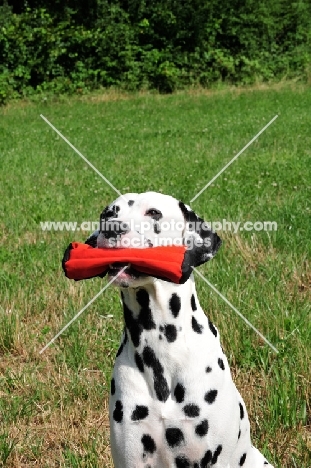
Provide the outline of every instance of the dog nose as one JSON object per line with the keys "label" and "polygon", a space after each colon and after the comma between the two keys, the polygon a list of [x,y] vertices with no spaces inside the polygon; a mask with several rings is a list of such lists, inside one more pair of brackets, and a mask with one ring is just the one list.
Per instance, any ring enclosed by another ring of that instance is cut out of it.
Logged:
{"label": "dog nose", "polygon": [[109,221],[105,220],[101,220],[101,229],[100,231],[104,237],[108,239],[111,238],[117,238],[122,235],[128,233],[130,230],[130,226],[125,222],[118,220],[113,220]]}

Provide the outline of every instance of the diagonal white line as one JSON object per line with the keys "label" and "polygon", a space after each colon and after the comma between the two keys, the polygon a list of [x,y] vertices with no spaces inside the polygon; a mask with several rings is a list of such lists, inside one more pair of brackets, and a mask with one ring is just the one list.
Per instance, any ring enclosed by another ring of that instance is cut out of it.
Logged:
{"label": "diagonal white line", "polygon": [[120,196],[126,200],[126,199],[116,187],[98,170],[83,154],[72,145],[66,137],[62,135],[62,134],[46,117],[41,114],[40,113],[40,117],[58,134],[75,152],[93,169],[110,187]]}
{"label": "diagonal white line", "polygon": [[262,128],[260,132],[257,133],[255,137],[254,136],[252,140],[250,140],[248,144],[244,146],[244,148],[227,163],[216,176],[215,176],[205,185],[201,191],[197,193],[193,199],[189,202],[191,203],[199,197],[219,176],[248,148],[270,125],[275,121],[278,116],[279,115],[275,115],[275,116],[266,126]]}
{"label": "diagonal white line", "polygon": [[199,272],[196,268],[192,267],[193,270],[210,286],[213,290],[215,292],[236,312],[239,316],[239,317],[243,319],[247,325],[253,329],[262,339],[264,341],[270,346],[275,353],[278,353],[278,351],[264,336],[260,331],[253,326],[251,322],[228,301],[225,296],[224,296]]}
{"label": "diagonal white line", "polygon": [[42,354],[59,336],[77,319],[94,301],[112,284],[118,277],[128,266],[125,266],[120,270],[118,274],[114,277],[91,299],[88,304],[81,309],[60,331],[53,337],[53,339],[40,350],[39,354]]}

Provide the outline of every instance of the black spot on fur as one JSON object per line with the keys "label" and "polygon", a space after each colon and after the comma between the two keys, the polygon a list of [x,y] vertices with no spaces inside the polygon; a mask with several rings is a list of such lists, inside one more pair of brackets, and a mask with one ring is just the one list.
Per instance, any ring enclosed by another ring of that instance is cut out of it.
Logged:
{"label": "black spot on fur", "polygon": [[166,428],[165,436],[168,444],[171,448],[179,446],[184,440],[184,437],[182,431],[178,428],[168,428],[167,430]]}
{"label": "black spot on fur", "polygon": [[222,451],[222,446],[220,445],[219,444],[213,455],[212,460],[212,464],[216,464],[219,456]]}
{"label": "black spot on fur", "polygon": [[173,342],[176,340],[177,336],[177,330],[175,326],[171,324],[166,324],[165,327],[164,334],[168,342]]}
{"label": "black spot on fur", "polygon": [[128,202],[128,206],[132,206],[134,204],[134,200],[129,200]]}
{"label": "black spot on fur", "polygon": [[144,365],[142,357],[136,352],[135,353],[135,357],[134,355],[136,366],[137,364],[137,367],[142,374],[144,371]]}
{"label": "black spot on fur", "polygon": [[187,405],[183,408],[183,410],[186,416],[193,418],[199,416],[200,412],[200,408],[196,405],[192,403]]}
{"label": "black spot on fur", "polygon": [[159,234],[161,233],[160,224],[156,221],[155,220],[153,227],[154,232],[155,234]]}
{"label": "black spot on fur", "polygon": [[176,468],[190,468],[191,465],[189,460],[183,455],[176,457],[175,460]]}
{"label": "black spot on fur", "polygon": [[139,315],[137,319],[135,319],[131,310],[129,309],[124,300],[123,301],[124,318],[126,327],[129,331],[132,341],[135,347],[138,347],[140,343],[140,337],[143,330],[150,330],[156,328],[154,321],[153,323],[152,313],[149,306],[149,296],[146,290],[141,289],[136,293],[136,298],[141,308]]}
{"label": "black spot on fur", "polygon": [[209,449],[205,454],[204,456],[201,460],[200,464],[201,468],[208,468],[210,467],[209,463],[211,462],[212,458],[212,453]]}
{"label": "black spot on fur", "polygon": [[180,297],[175,293],[173,293],[169,301],[169,307],[175,319],[178,315],[180,311],[181,305]]}
{"label": "black spot on fur", "polygon": [[196,311],[197,309],[197,307],[194,294],[192,294],[191,299],[191,307],[193,311]]}
{"label": "black spot on fur", "polygon": [[246,458],[246,453],[244,453],[240,459],[239,466],[243,466],[245,462]]}
{"label": "black spot on fur", "polygon": [[144,434],[141,439],[143,446],[145,452],[153,454],[154,453],[156,449],[156,445],[153,439],[150,435],[146,434]]}
{"label": "black spot on fur", "polygon": [[147,406],[140,405],[136,405],[136,407],[133,412],[131,418],[134,421],[138,421],[144,419],[149,415],[149,411]]}
{"label": "black spot on fur", "polygon": [[211,321],[209,320],[208,319],[209,327],[211,331],[214,335],[216,338],[217,336],[217,331],[215,327]]}
{"label": "black spot on fur", "polygon": [[121,423],[123,418],[123,406],[121,401],[119,400],[117,400],[115,404],[115,408],[113,412],[113,418],[116,422]]}
{"label": "black spot on fur", "polygon": [[210,468],[211,465],[215,465],[222,450],[222,446],[220,445],[219,444],[215,451],[213,455],[209,449],[201,460],[200,468]]}
{"label": "black spot on fur", "polygon": [[185,393],[185,389],[183,385],[179,383],[178,382],[175,388],[174,393],[175,398],[178,403],[182,403],[184,400]]}
{"label": "black spot on fur", "polygon": [[240,428],[238,435],[238,441],[240,438],[241,434],[241,430]]}
{"label": "black spot on fur", "polygon": [[150,301],[148,292],[144,289],[140,289],[136,294],[136,297],[137,301],[141,307],[141,309],[137,320],[142,326],[145,330],[149,330],[157,328],[156,327],[155,323],[153,321],[152,314],[151,310],[149,306]]}
{"label": "black spot on fur", "polygon": [[115,393],[116,388],[115,387],[115,380],[116,379],[112,378],[111,383],[111,395],[114,395]]}
{"label": "black spot on fur", "polygon": [[154,351],[148,346],[146,346],[143,351],[143,358],[144,364],[148,367],[152,368],[153,372],[154,388],[156,395],[159,401],[166,401],[170,393],[168,385],[166,380],[163,374],[164,370],[160,362],[155,355]]}
{"label": "black spot on fur", "polygon": [[206,373],[210,373],[212,370],[213,369],[209,366],[207,367],[206,368]]}
{"label": "black spot on fur", "polygon": [[134,319],[132,311],[128,308],[124,301],[123,300],[123,304],[124,316],[125,324],[130,334],[133,343],[135,347],[138,347],[140,343],[140,335],[142,331],[142,328],[140,323],[135,319]]}
{"label": "black spot on fur", "polygon": [[192,328],[196,333],[201,334],[203,329],[203,326],[198,323],[194,316],[192,316]]}
{"label": "black spot on fur", "polygon": [[144,289],[139,289],[136,294],[136,297],[137,301],[141,307],[146,308],[146,309],[149,308],[149,301],[150,301],[148,292]]}
{"label": "black spot on fur", "polygon": [[220,357],[218,360],[218,364],[221,369],[224,370],[225,368],[225,366],[223,361]]}
{"label": "black spot on fur", "polygon": [[206,435],[208,431],[209,426],[208,425],[208,421],[205,419],[199,424],[195,427],[195,433],[200,437],[202,437]]}
{"label": "black spot on fur", "polygon": [[115,205],[114,205],[111,207],[107,206],[102,212],[100,216],[100,220],[106,220],[110,218],[117,218],[118,216],[118,214],[117,214],[119,210],[117,210]]}
{"label": "black spot on fur", "polygon": [[217,390],[210,390],[205,394],[204,398],[207,403],[212,404],[215,400],[217,396],[218,392]]}
{"label": "black spot on fur", "polygon": [[239,403],[240,413],[240,419],[243,419],[244,417],[244,409],[241,403]]}

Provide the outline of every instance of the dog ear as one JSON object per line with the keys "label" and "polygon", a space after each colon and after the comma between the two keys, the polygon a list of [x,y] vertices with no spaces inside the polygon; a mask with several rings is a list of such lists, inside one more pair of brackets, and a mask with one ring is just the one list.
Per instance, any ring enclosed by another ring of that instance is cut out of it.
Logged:
{"label": "dog ear", "polygon": [[182,269],[185,269],[198,266],[208,261],[214,257],[221,245],[221,240],[217,234],[211,230],[210,226],[201,218],[197,216],[193,210],[182,202],[179,202],[179,206],[184,216],[186,223],[186,227],[184,233],[184,243],[188,248],[186,254],[185,262]]}

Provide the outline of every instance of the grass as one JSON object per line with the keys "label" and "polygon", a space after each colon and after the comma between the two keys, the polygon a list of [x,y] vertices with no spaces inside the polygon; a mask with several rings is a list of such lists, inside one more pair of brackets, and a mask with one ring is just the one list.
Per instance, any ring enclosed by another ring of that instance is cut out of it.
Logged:
{"label": "grass", "polygon": [[102,288],[104,280],[97,279],[75,283],[64,278],[61,268],[63,251],[71,240],[83,241],[89,233],[40,230],[40,221],[96,221],[102,209],[116,194],[38,117],[41,112],[122,192],[155,190],[170,194],[187,202],[277,113],[280,117],[252,146],[193,203],[192,208],[207,220],[258,221],[277,221],[277,232],[219,232],[225,243],[216,258],[200,270],[279,350],[278,356],[264,344],[204,282],[197,278],[200,302],[219,329],[235,380],[246,402],[250,414],[253,442],[279,468],[311,468],[310,352],[311,348],[310,306],[311,212],[311,88],[285,85],[280,88],[224,91],[211,93],[191,92],[168,96],[150,95],[101,97],[16,105],[1,109],[0,134],[1,202],[0,295],[0,467],[111,467],[107,405],[110,376],[122,329],[122,314],[117,290],[110,288],[41,356],[38,351]]}

